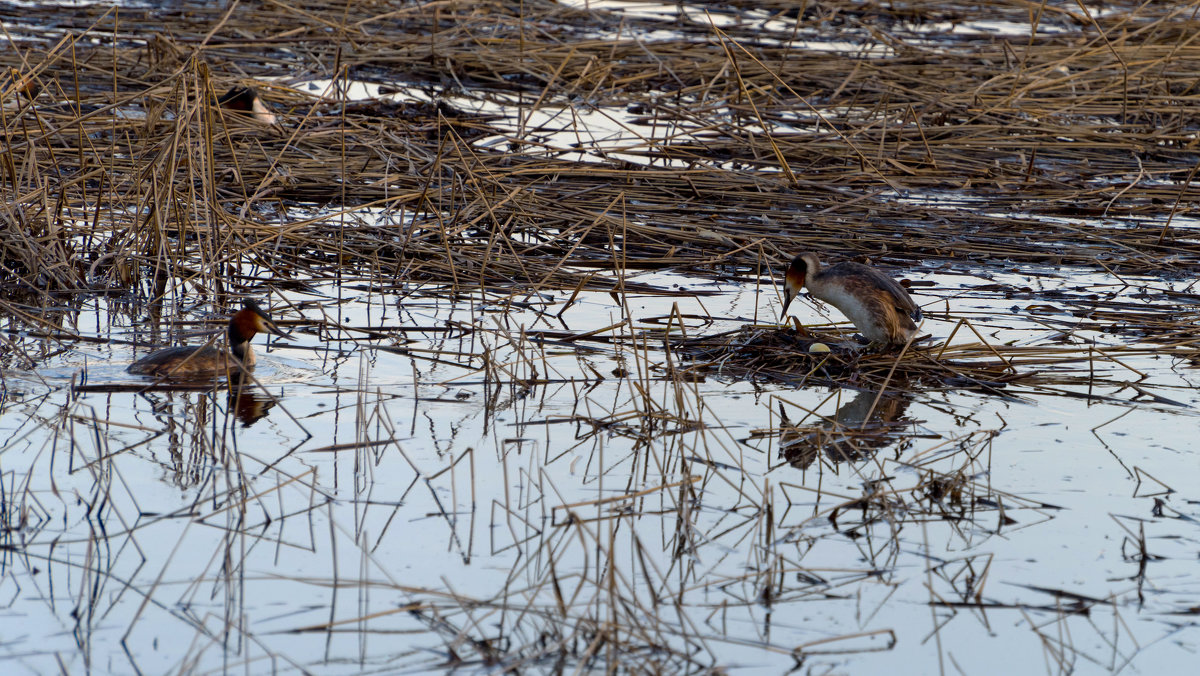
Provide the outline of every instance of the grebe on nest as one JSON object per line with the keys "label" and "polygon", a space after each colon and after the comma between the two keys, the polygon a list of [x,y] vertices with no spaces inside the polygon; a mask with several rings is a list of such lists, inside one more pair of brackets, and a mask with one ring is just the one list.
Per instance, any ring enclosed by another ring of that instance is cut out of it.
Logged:
{"label": "grebe on nest", "polygon": [[906,344],[917,332],[916,322],[921,321],[921,312],[905,289],[896,281],[874,268],[854,262],[844,262],[823,268],[816,254],[809,252],[798,255],[792,259],[785,275],[784,303],[781,315],[785,315],[792,300],[806,286],[812,296],[834,306],[850,319],[858,330],[871,342],[883,345]]}

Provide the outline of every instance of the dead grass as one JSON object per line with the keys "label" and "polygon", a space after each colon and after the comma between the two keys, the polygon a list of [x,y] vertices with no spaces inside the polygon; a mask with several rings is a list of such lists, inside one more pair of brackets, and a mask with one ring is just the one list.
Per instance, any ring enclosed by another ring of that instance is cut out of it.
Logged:
{"label": "dead grass", "polygon": [[[56,287],[134,290],[151,298],[188,293],[217,294],[252,281],[353,276],[533,290],[574,288],[597,266],[706,269],[718,264],[759,271],[802,247],[900,265],[984,266],[1019,261],[1181,275],[1198,267],[1200,246],[1182,221],[1192,206],[1197,121],[1188,106],[1200,50],[1187,37],[1193,18],[1181,8],[1151,7],[1092,21],[1073,9],[1043,18],[1079,32],[985,42],[920,29],[967,9],[913,7],[866,21],[854,6],[824,3],[797,26],[782,7],[768,28],[735,25],[716,32],[695,16],[679,23],[525,2],[523,17],[507,5],[442,3],[431,9],[268,5],[221,17],[212,9],[122,11],[117,35],[115,14],[87,7],[61,42],[16,42],[2,63],[13,70],[3,98],[5,223],[29,223],[20,250],[55,262],[38,270]],[[436,104],[344,100],[286,86],[309,78],[354,79],[443,93]],[[231,117],[205,104],[231,84],[254,76],[284,77],[259,87],[282,119],[278,129]],[[610,117],[619,137],[588,141],[584,150],[605,161],[577,161],[562,134],[581,113]],[[770,42],[789,33],[808,39],[859,37],[871,54],[810,52]],[[521,112],[517,120],[467,110],[470,99],[500,99]],[[331,26],[355,49],[335,51],[313,37]],[[139,42],[140,26],[171,24],[171,35]],[[37,282],[23,263],[4,272],[10,284]],[[1027,13],[993,2],[988,14],[1029,21]],[[667,24],[679,31],[673,39],[642,37]],[[283,37],[268,29],[283,20],[297,25]],[[537,111],[561,111],[552,121],[532,122]],[[963,211],[964,199],[985,201],[989,208]],[[103,47],[82,44],[83,35],[103,37]],[[622,25],[622,40],[597,35]],[[1072,218],[1103,218],[1083,228]]]}
{"label": "dead grass", "polygon": [[[1152,353],[1196,359],[1191,287],[1142,306],[1107,291],[1054,294],[1003,284],[973,289],[974,298],[1015,298],[1056,337],[1039,344],[1002,344],[984,337],[948,297],[942,317],[959,323],[953,336],[890,353],[862,353],[831,337],[747,322],[730,332],[687,335],[678,315],[649,326],[628,307],[630,292],[676,294],[626,277],[631,270],[662,269],[770,288],[782,263],[803,248],[884,265],[936,296],[922,275],[1076,266],[1124,281],[1131,273],[1178,280],[1200,271],[1196,224],[1200,23],[1194,5],[1118,3],[1100,17],[1081,4],[852,2],[712,4],[680,16],[621,14],[534,0],[518,3],[449,1],[418,4],[283,2],[136,7],[20,8],[1,4],[8,44],[0,60],[0,298],[7,321],[0,343],[4,366],[28,369],[83,339],[68,316],[82,298],[106,293],[137,317],[160,318],[161,307],[228,306],[237,294],[321,285],[389,294],[471,295],[505,307],[544,305],[538,295],[610,290],[624,311],[617,324],[595,331],[528,330],[488,320],[422,329],[456,334],[424,353],[387,328],[342,326],[334,301],[307,328],[329,339],[369,342],[423,360],[470,365],[489,416],[516,410],[516,429],[573,428],[573,444],[604,489],[595,501],[564,500],[522,437],[505,438],[498,471],[537,487],[536,496],[498,497],[487,507],[492,552],[521,553],[494,595],[377,579],[360,586],[406,600],[377,612],[366,606],[290,632],[325,632],[395,614],[438,641],[434,667],[703,671],[721,664],[722,646],[746,646],[726,626],[791,601],[855,592],[853,585],[895,574],[902,528],[951,523],[955,537],[1003,533],[1016,511],[1043,519],[1056,508],[989,485],[991,428],[933,441],[906,412],[915,394],[952,390],[1016,400],[1045,395],[1176,407],[1175,397],[1124,360]],[[166,418],[164,475],[192,497],[176,514],[158,515],[128,532],[174,517],[215,527],[225,538],[183,599],[219,595],[239,607],[246,553],[262,539],[280,549],[361,548],[363,572],[376,564],[366,529],[329,521],[329,543],[311,534],[334,502],[309,470],[289,475],[237,447],[234,422],[252,423],[280,402],[270,395],[211,392],[138,391]],[[355,439],[304,449],[311,454],[355,453],[354,482],[369,485],[379,458],[401,456],[413,477],[372,537],[395,536],[397,506],[427,490],[426,516],[446,523],[450,549],[469,561],[477,544],[459,539],[459,519],[479,519],[475,448],[452,448],[445,467],[430,469],[406,456],[388,394],[363,381],[345,390]],[[30,426],[49,430],[49,449],[71,459],[88,522],[125,488],[112,459],[150,442],[111,447],[104,414],[78,403],[73,382],[71,400],[53,414],[11,395],[28,419],[7,448],[20,447]],[[778,423],[735,439],[697,387],[705,378],[753,379],[860,392],[830,417],[773,398]],[[547,367],[546,346],[600,350],[622,358],[620,402],[547,419],[522,407],[550,387],[584,387]],[[986,585],[991,558],[974,552],[927,568],[930,607],[949,610],[1002,606]],[[785,644],[764,636],[750,646],[804,664],[815,656],[893,648],[896,634],[874,631]],[[861,494],[830,496],[787,474],[755,471],[746,449],[761,440],[775,460],[804,472],[859,472]],[[38,534],[51,520],[30,490],[4,475],[4,534]],[[814,523],[863,547],[858,563],[837,570],[804,562]],[[233,84],[255,85],[281,121],[269,126],[210,105]],[[1108,601],[1051,594],[1045,605],[1017,604],[1058,622]],[[722,560],[748,543],[744,573],[716,579],[698,572],[699,553]],[[205,640],[229,636],[239,617],[214,630],[164,601]],[[1035,24],[1040,32],[949,31],[996,21]],[[1141,587],[1149,557],[1143,531],[1129,531]],[[399,100],[350,97],[362,81],[400,92]],[[284,518],[310,519],[302,546],[281,535]],[[929,448],[901,459],[876,452],[927,441]],[[1070,648],[1055,644],[1050,660],[1069,671]],[[339,579],[304,579],[296,584],[338,590]],[[105,573],[89,562],[80,566],[98,590]],[[88,555],[108,541],[93,530]],[[715,485],[728,502],[704,502]],[[1046,624],[1028,622],[1049,646]],[[120,517],[142,516],[132,499]],[[605,458],[616,439],[625,457]],[[835,349],[812,354],[817,339]]]}

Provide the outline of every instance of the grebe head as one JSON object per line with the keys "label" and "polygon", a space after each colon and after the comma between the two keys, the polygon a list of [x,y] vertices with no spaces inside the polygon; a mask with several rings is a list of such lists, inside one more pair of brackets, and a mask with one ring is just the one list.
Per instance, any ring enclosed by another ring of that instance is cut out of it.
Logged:
{"label": "grebe head", "polygon": [[792,300],[798,295],[809,277],[814,275],[820,270],[820,263],[815,253],[807,252],[795,256],[791,261],[785,273],[784,286],[784,303],[781,312],[781,316],[785,316]]}
{"label": "grebe head", "polygon": [[262,101],[254,87],[239,87],[235,86],[218,99],[218,105],[228,110],[243,112],[251,115],[256,119],[266,124],[273,124],[277,121],[275,116]]}
{"label": "grebe head", "polygon": [[291,335],[281,330],[259,306],[254,300],[246,299],[243,303],[243,308],[233,315],[229,324],[229,343],[231,347],[249,342],[258,333],[271,333],[288,339]]}

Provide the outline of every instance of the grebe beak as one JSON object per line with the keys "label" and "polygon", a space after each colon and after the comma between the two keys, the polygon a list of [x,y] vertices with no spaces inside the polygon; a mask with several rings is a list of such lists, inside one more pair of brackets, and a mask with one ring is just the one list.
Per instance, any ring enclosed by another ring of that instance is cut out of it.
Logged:
{"label": "grebe beak", "polygon": [[292,339],[292,334],[284,331],[270,319],[258,315],[259,323],[259,330],[263,332],[270,333],[285,339]]}
{"label": "grebe beak", "polygon": [[783,294],[784,298],[784,303],[781,312],[781,318],[786,317],[787,311],[792,301],[799,293],[805,281],[804,276],[794,269],[790,268],[785,274]]}

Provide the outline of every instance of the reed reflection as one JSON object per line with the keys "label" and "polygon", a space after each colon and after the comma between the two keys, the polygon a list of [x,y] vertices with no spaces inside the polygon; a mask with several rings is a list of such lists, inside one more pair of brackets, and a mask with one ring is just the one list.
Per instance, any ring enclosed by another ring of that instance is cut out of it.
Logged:
{"label": "reed reflection", "polygon": [[168,466],[172,482],[183,489],[203,483],[212,469],[230,461],[231,454],[236,453],[233,431],[236,427],[247,428],[264,419],[279,402],[279,398],[251,383],[240,384],[231,382],[227,389],[210,386],[208,390],[186,389],[177,385],[146,389],[140,395],[151,403],[153,415],[161,424],[159,434],[166,442],[158,448],[164,448],[169,456]]}

